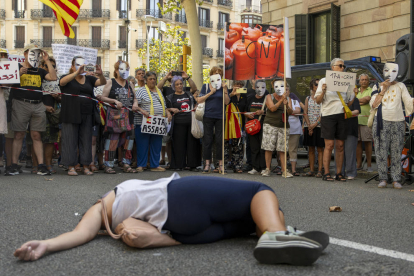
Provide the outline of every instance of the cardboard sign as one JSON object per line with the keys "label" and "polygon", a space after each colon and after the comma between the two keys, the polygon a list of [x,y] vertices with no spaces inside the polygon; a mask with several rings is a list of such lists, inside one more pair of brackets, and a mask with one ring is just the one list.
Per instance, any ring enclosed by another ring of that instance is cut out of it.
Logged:
{"label": "cardboard sign", "polygon": [[342,72],[333,71],[327,70],[326,73],[326,79],[327,91],[348,92],[346,91],[351,90],[355,87],[356,81],[356,73]]}
{"label": "cardboard sign", "polygon": [[20,63],[24,62],[25,61],[25,57],[20,55],[9,55],[9,57],[8,57],[10,61],[16,61]]}
{"label": "cardboard sign", "polygon": [[82,56],[85,60],[85,64],[91,64],[95,65],[97,60],[97,56],[98,50],[96,49],[89,48],[72,45],[62,44],[52,44],[52,49],[53,55],[56,61],[57,69],[59,74],[65,74],[69,73],[69,70],[72,65],[72,61],[73,57],[78,56]]}
{"label": "cardboard sign", "polygon": [[168,134],[167,129],[168,119],[162,116],[150,115],[147,119],[144,115],[143,118],[141,128],[141,132],[144,133],[159,135],[165,136]]}
{"label": "cardboard sign", "polygon": [[[60,93],[61,92],[59,86],[59,81],[50,81],[44,80],[42,83],[42,90],[45,91],[56,93]],[[43,92],[43,95],[47,95],[51,93],[49,93]]]}
{"label": "cardboard sign", "polygon": [[19,71],[18,62],[16,61],[0,61],[0,84],[9,84],[20,83],[20,75]]}

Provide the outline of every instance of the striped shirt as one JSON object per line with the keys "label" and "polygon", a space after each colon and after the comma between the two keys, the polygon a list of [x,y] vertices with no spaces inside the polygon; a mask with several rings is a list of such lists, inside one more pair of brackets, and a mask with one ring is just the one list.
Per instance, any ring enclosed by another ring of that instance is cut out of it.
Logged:
{"label": "striped shirt", "polygon": [[[136,98],[138,101],[138,105],[143,109],[148,112],[150,112],[150,108],[151,102],[150,98],[147,92],[145,87],[140,87],[136,92]],[[153,100],[154,114],[154,115],[158,115],[162,116],[163,114],[163,108],[161,102],[159,98],[158,93],[150,92]],[[134,124],[137,125],[141,125],[142,123],[142,119],[143,115],[136,113],[135,112],[134,120]],[[164,101],[164,105],[166,105],[165,98],[161,95]]]}

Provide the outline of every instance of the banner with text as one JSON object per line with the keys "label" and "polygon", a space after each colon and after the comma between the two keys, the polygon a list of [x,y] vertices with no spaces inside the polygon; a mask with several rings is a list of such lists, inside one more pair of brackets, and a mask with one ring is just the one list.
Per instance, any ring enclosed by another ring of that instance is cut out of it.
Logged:
{"label": "banner with text", "polygon": [[10,61],[16,61],[20,63],[24,62],[25,61],[25,57],[20,55],[9,55],[9,57],[8,57]]}
{"label": "banner with text", "polygon": [[55,57],[58,74],[65,74],[69,73],[69,70],[72,64],[71,64],[73,57],[78,56],[82,56],[85,60],[85,64],[91,64],[95,65],[97,60],[97,56],[98,50],[96,49],[89,48],[72,45],[62,44],[52,44],[52,50],[54,59]]}
{"label": "banner with text", "polygon": [[355,86],[356,82],[356,78],[357,74],[356,73],[342,72],[327,70],[326,73],[326,79],[327,91],[331,91],[344,92],[352,91]]}
{"label": "banner with text", "polygon": [[20,83],[20,76],[19,72],[18,63],[17,61],[0,61],[0,84],[9,84]]}
{"label": "banner with text", "polygon": [[147,118],[144,116],[142,121],[141,130],[142,133],[146,133],[165,136],[167,135],[167,131],[168,119],[161,116],[151,115]]}

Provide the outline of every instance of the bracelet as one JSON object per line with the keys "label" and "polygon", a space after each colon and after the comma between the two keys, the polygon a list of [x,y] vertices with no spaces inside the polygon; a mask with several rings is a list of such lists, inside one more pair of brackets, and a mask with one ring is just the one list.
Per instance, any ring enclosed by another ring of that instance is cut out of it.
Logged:
{"label": "bracelet", "polygon": [[184,80],[188,81],[191,77],[189,77]]}

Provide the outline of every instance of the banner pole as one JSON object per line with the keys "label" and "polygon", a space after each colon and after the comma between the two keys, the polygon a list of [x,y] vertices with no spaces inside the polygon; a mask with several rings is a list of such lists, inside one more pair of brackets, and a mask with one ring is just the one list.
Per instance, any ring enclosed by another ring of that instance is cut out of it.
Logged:
{"label": "banner pole", "polygon": [[[288,121],[287,113],[287,109],[285,104],[284,106],[284,113],[285,117],[284,124],[284,162],[285,166],[284,171],[284,178],[287,178],[287,119]],[[286,60],[284,63],[284,83],[285,93],[287,92],[287,88],[286,71]],[[288,102],[289,104],[289,98],[287,97]],[[285,49],[284,49],[285,51],[287,50]],[[284,55],[286,54],[284,53],[283,53]]]}
{"label": "banner pole", "polygon": [[[225,90],[223,87],[223,107],[222,116],[223,120],[222,121],[222,164],[223,168],[222,173],[224,176],[225,166],[225,162],[224,158],[225,154],[224,155],[225,133],[225,108],[226,110],[225,101]],[[223,60],[223,66],[224,70],[223,75],[223,80],[225,77],[225,57]],[[227,21],[225,24],[225,31],[227,27]],[[219,167],[220,169],[220,165],[219,163]]]}

